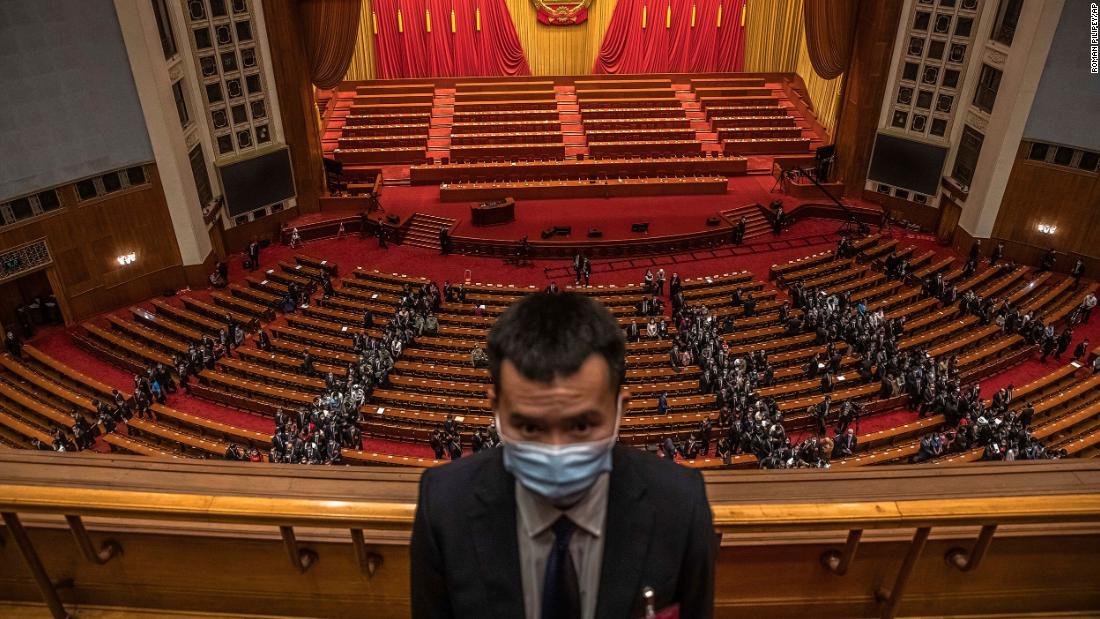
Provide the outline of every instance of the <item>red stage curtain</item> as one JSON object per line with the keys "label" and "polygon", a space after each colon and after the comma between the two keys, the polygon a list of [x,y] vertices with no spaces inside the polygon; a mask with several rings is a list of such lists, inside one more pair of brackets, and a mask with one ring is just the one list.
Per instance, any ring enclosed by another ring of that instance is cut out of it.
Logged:
{"label": "red stage curtain", "polygon": [[[743,67],[745,29],[742,20],[745,0],[619,0],[604,38],[592,72],[599,74],[644,73],[692,73],[741,71]],[[691,17],[693,6],[695,10],[695,23],[692,27]],[[645,15],[645,25],[643,29],[643,7]]]}
{"label": "red stage curtain", "polygon": [[[529,75],[530,71],[511,17],[503,0],[374,0],[373,5],[377,23],[375,39],[378,74],[382,79],[436,77]],[[480,32],[477,28],[477,12],[480,8]],[[454,32],[452,32],[452,8],[454,12]],[[400,29],[397,21],[400,10]]]}
{"label": "red stage curtain", "polygon": [[312,83],[320,88],[331,88],[343,80],[352,59],[356,43],[361,9],[361,0],[304,0],[298,5],[307,54],[309,58]]}
{"label": "red stage curtain", "polygon": [[808,56],[816,74],[825,79],[832,79],[842,74],[847,68],[850,58],[854,34],[856,7],[854,0],[804,0],[804,23]]}

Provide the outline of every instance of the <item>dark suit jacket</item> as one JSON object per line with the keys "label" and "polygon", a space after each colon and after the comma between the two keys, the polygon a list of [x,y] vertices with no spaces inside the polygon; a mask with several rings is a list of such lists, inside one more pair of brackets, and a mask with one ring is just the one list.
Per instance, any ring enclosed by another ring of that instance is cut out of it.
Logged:
{"label": "dark suit jacket", "polygon": [[[615,446],[610,476],[606,532],[596,614],[599,618],[635,618],[643,615],[641,592],[647,585],[655,590],[658,609],[678,602],[683,619],[710,618],[713,611],[713,574],[717,542],[701,473],[628,447]],[[517,538],[514,477],[503,468],[502,449],[490,449],[439,468],[426,470],[422,477],[411,546],[411,594],[414,619],[484,617],[508,619],[525,617]]]}

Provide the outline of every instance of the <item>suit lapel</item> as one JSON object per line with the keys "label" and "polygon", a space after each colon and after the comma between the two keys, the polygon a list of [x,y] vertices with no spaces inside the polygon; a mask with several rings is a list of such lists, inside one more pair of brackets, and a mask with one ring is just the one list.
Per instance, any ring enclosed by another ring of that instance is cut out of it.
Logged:
{"label": "suit lapel", "polygon": [[650,533],[655,515],[653,505],[642,500],[646,490],[644,482],[622,454],[624,447],[616,446],[613,453],[613,463],[610,478],[607,512],[607,521],[596,613],[596,617],[628,617],[639,603],[641,593],[643,568],[648,555]]}
{"label": "suit lapel", "polygon": [[525,613],[517,536],[514,478],[504,470],[499,448],[496,454],[483,463],[483,474],[477,477],[481,483],[475,493],[479,502],[469,515],[470,532],[476,551],[486,595],[485,608],[491,608],[497,617],[523,617]]}

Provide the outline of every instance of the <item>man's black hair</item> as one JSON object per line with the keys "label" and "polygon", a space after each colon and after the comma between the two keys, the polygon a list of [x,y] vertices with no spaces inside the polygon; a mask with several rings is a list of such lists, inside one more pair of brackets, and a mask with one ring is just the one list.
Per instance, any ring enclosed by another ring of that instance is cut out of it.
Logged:
{"label": "man's black hair", "polygon": [[611,389],[617,393],[625,378],[625,337],[617,321],[605,307],[587,296],[575,293],[546,294],[538,293],[527,296],[511,305],[497,320],[489,333],[487,350],[492,380],[499,390],[501,364],[508,359],[526,379],[549,383],[556,378],[575,374],[593,353],[600,356],[608,363]]}

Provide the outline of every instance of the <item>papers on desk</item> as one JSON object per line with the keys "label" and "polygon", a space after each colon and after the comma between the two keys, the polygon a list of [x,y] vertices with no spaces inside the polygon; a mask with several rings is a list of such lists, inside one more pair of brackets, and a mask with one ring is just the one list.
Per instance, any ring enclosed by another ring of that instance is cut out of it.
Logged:
{"label": "papers on desk", "polygon": [[384,414],[385,408],[386,407],[378,407],[376,411],[377,416],[378,415],[380,415]]}
{"label": "papers on desk", "polygon": [[295,268],[295,270],[300,270],[302,267],[302,265],[296,265]]}
{"label": "papers on desk", "polygon": [[348,327],[346,326],[342,326],[341,328],[341,332],[346,332],[348,329]]}
{"label": "papers on desk", "polygon": [[464,416],[456,416],[454,419],[455,421],[459,423],[463,423],[465,419],[464,420]]}
{"label": "papers on desk", "polygon": [[321,266],[327,265],[327,260],[322,260],[320,263]]}
{"label": "papers on desk", "polygon": [[265,279],[260,282],[261,285],[265,285],[269,282],[267,281],[269,280]]}
{"label": "papers on desk", "polygon": [[378,298],[378,293],[373,293],[370,298],[373,300]]}
{"label": "papers on desk", "polygon": [[274,271],[273,269],[269,269],[264,272],[267,274],[271,275]]}
{"label": "papers on desk", "polygon": [[1080,368],[1083,366],[1078,362],[1074,361],[1070,363],[1072,364],[1071,365],[1076,368]]}
{"label": "papers on desk", "polygon": [[845,381],[846,379],[844,375],[840,375],[838,376],[837,377],[837,381],[840,382]]}

